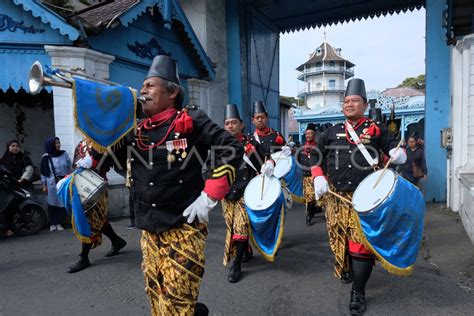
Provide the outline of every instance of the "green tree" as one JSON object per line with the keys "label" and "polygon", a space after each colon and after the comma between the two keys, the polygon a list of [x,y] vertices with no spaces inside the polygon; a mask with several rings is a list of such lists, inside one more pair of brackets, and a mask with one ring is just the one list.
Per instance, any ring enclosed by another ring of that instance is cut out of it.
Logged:
{"label": "green tree", "polygon": [[418,90],[424,91],[425,89],[425,75],[423,74],[418,75],[420,76],[414,77],[409,77],[405,79],[404,79],[402,83],[397,86],[399,87],[409,87],[414,88]]}
{"label": "green tree", "polygon": [[279,98],[280,102],[290,103],[288,104],[293,104],[301,106],[305,106],[305,101],[304,99],[300,99],[293,97],[287,96],[283,96],[281,94]]}

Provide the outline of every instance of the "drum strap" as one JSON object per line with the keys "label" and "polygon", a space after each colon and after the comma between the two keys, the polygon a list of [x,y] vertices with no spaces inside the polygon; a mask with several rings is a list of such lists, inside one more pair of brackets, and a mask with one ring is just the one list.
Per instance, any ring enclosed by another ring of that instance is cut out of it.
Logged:
{"label": "drum strap", "polygon": [[253,135],[254,135],[255,140],[259,143],[261,143],[260,139],[256,130]]}
{"label": "drum strap", "polygon": [[251,161],[248,157],[248,156],[244,154],[243,156],[243,160],[253,169],[257,172],[257,174],[259,173],[255,166],[253,165]]}
{"label": "drum strap", "polygon": [[378,164],[377,159],[373,159],[363,144],[354,130],[351,124],[347,121],[345,123],[346,128],[351,136],[353,140],[356,144],[364,157],[368,163],[371,167]]}

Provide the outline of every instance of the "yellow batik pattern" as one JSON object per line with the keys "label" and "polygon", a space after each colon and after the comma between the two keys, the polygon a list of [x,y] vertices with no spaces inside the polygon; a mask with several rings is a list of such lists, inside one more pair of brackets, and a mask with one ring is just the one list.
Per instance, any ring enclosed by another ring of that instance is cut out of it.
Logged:
{"label": "yellow batik pattern", "polygon": [[199,293],[200,284],[204,273],[205,251],[207,232],[207,224],[201,224],[192,225],[185,224],[181,227],[172,229],[158,234],[143,231],[141,241],[141,247],[143,255],[142,269],[144,273],[145,283],[145,289],[150,301],[152,315],[194,315],[194,309]]}
{"label": "yellow batik pattern", "polygon": [[[326,207],[325,209],[326,221],[329,238],[330,247],[335,256],[335,276],[340,278],[343,272],[349,272],[348,242],[349,239],[357,243],[362,243],[362,232],[359,225],[357,225],[356,218],[357,215],[352,206],[331,194],[327,193],[322,200]],[[351,200],[353,192],[338,192],[332,185],[330,190],[350,200]]]}
{"label": "yellow batik pattern", "polygon": [[91,229],[91,237],[86,237],[79,234],[76,227],[74,223],[74,218],[72,218],[72,225],[75,236],[83,243],[91,243],[93,248],[100,246],[102,243],[102,235],[101,231],[103,227],[107,221],[108,197],[106,192],[98,201],[94,206],[84,212],[86,216]]}
{"label": "yellow batik pattern", "polygon": [[226,232],[224,253],[223,262],[225,267],[236,255],[236,250],[235,243],[232,242],[233,235],[239,235],[243,237],[248,239],[249,233],[249,221],[247,213],[245,209],[244,200],[242,198],[237,201],[222,200],[222,204],[223,214],[225,220],[226,226]]}

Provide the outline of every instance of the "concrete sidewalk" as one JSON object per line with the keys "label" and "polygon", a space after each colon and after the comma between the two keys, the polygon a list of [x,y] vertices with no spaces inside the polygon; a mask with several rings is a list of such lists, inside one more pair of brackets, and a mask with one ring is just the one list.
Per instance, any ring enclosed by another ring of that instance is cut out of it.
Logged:
{"label": "concrete sidewalk", "polygon": [[467,235],[461,222],[459,215],[446,208],[444,204],[438,203],[428,203],[426,209],[424,238],[415,269],[428,269],[441,276],[446,276],[451,279],[457,281],[458,286],[470,294],[474,286],[473,282],[474,272],[474,247]]}

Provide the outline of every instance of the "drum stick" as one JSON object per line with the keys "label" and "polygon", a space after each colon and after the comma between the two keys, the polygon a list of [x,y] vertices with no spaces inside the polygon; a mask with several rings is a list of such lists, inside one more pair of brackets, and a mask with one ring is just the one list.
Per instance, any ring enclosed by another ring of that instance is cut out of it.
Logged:
{"label": "drum stick", "polygon": [[[375,189],[377,185],[378,185],[386,171],[386,170],[389,166],[393,159],[393,157],[391,157],[386,164],[379,177],[373,187],[373,189]],[[396,148],[397,151],[400,147],[403,141],[403,139],[401,139]]]}
{"label": "drum stick", "polygon": [[[275,161],[275,167],[276,165],[282,156],[284,154],[281,152],[277,159],[276,163]],[[285,145],[285,146],[292,140],[292,136],[291,135],[288,139],[288,140]]]}
{"label": "drum stick", "polygon": [[[262,178],[261,193],[261,200],[263,200],[264,185],[265,179],[265,173],[262,173]],[[267,159],[266,155],[265,157],[265,162],[263,163],[266,163]]]}
{"label": "drum stick", "polygon": [[351,201],[348,199],[330,190],[327,191],[332,194],[345,202],[351,205],[353,204],[352,201]]}

